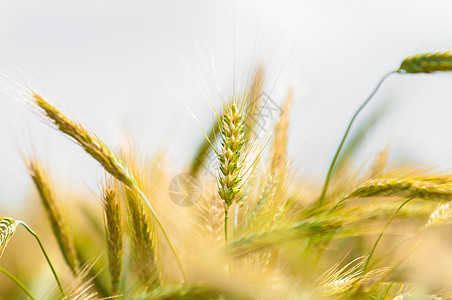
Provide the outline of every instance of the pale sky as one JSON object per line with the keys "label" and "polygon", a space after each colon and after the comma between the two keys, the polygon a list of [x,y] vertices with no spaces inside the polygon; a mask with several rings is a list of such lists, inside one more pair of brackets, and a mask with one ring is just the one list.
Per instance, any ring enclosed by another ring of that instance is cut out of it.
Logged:
{"label": "pale sky", "polygon": [[[151,154],[164,145],[176,172],[188,163],[203,135],[198,125],[181,102],[189,106],[205,127],[209,126],[213,112],[204,96],[204,82],[210,91],[210,99],[216,105],[221,106],[220,95],[228,99],[233,93],[233,83],[244,82],[251,67],[259,61],[267,65],[266,90],[276,102],[281,102],[291,86],[295,88],[296,96],[291,116],[290,139],[290,155],[300,172],[322,179],[346,126],[354,111],[367,96],[383,74],[398,67],[405,56],[419,52],[452,49],[452,1],[351,1],[211,1],[49,1],[1,0],[0,5],[0,73],[25,76],[48,99],[91,128],[99,137],[112,146],[127,133],[132,133],[141,148]],[[452,140],[449,134],[452,124],[452,76],[448,74],[428,75],[395,75],[386,82],[358,120],[362,121],[384,103],[390,103],[390,110],[384,119],[366,139],[366,145],[357,158],[357,164],[362,164],[389,143],[392,159],[408,158],[452,171]],[[18,147],[29,153],[33,148],[50,168],[53,177],[64,193],[97,191],[97,178],[104,173],[97,163],[66,138],[51,129],[11,97],[0,95],[0,186],[0,206],[6,212],[30,194],[32,185],[17,151]]]}

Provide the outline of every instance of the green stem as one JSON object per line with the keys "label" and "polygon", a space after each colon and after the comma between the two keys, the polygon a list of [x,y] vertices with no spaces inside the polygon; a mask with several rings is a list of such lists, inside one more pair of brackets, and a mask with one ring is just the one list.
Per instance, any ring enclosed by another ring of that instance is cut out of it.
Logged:
{"label": "green stem", "polygon": [[161,229],[163,234],[169,245],[173,253],[180,268],[184,281],[187,282],[187,277],[185,272],[181,261],[173,244],[170,239],[168,234],[164,228],[164,227],[160,219],[152,206],[145,195],[144,194],[138,187],[134,187],[135,191],[139,194],[150,210],[155,220]]}
{"label": "green stem", "polygon": [[228,240],[228,214],[229,206],[226,206],[225,209],[225,214],[224,212],[225,218],[224,225],[225,241],[227,244]]}
{"label": "green stem", "polygon": [[368,103],[372,98],[385,80],[387,78],[397,71],[392,71],[383,76],[383,77],[368,97],[362,104],[355,113],[350,121],[345,133],[337,150],[329,168],[324,184],[322,192],[318,200],[319,206],[322,206],[326,196],[329,184],[330,184],[332,174],[338,158],[341,150],[348,135],[352,125],[355,120],[357,116],[361,111]]}
{"label": "green stem", "polygon": [[0,272],[4,273],[7,276],[12,280],[27,294],[30,299],[35,300],[37,300],[36,299],[26,287],[20,281],[20,280],[6,270],[4,268],[0,267]]}
{"label": "green stem", "polygon": [[388,293],[392,286],[394,282],[391,282],[385,290],[379,299],[381,300],[385,300],[384,299]]}
{"label": "green stem", "polygon": [[365,272],[367,268],[372,256],[375,251],[375,250],[385,231],[389,225],[396,216],[403,206],[413,199],[414,198],[410,198],[404,202],[399,206],[394,214],[389,220],[384,227],[382,231],[378,237],[372,248],[370,253],[367,259],[363,269],[363,272]]}
{"label": "green stem", "polygon": [[18,220],[16,220],[17,222],[18,223],[22,225],[25,229],[27,229],[30,234],[34,236],[38,243],[51,269],[59,288],[61,293],[64,298],[65,296],[64,290],[61,283],[53,266],[45,250],[41,241],[37,235],[27,224],[22,221]]}

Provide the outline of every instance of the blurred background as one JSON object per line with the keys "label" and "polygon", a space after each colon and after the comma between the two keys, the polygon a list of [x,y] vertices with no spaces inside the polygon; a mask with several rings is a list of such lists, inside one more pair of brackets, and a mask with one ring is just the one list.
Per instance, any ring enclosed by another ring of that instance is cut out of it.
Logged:
{"label": "blurred background", "polygon": [[[397,68],[405,56],[419,52],[452,49],[451,1],[234,1],[61,1],[1,0],[0,5],[0,72],[21,78],[35,86],[46,98],[89,127],[109,145],[115,146],[122,137],[132,135],[143,150],[151,154],[160,149],[167,149],[175,174],[187,166],[203,136],[201,129],[186,107],[191,109],[204,127],[208,128],[213,120],[209,100],[219,108],[222,100],[233,96],[234,87],[242,87],[257,63],[266,67],[264,91],[278,104],[282,101],[291,86],[296,90],[291,122],[289,147],[291,157],[300,173],[323,179],[336,148],[351,116],[385,73]],[[363,122],[379,109],[385,108],[382,120],[370,131],[355,163],[364,164],[388,144],[392,160],[417,162],[443,170],[452,168],[452,140],[449,135],[452,124],[452,75],[436,75],[395,75],[388,79],[357,121]],[[54,179],[63,196],[81,192],[94,194],[98,189],[97,179],[103,172],[97,163],[67,139],[46,125],[27,108],[8,95],[0,95],[0,213],[20,218],[20,205],[32,191],[32,184],[18,152],[35,153],[50,167]]]}

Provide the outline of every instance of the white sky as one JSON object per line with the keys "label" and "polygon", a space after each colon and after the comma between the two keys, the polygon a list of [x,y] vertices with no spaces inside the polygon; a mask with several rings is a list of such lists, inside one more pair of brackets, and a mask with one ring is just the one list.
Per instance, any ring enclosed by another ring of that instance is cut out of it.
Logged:
{"label": "white sky", "polygon": [[[211,109],[198,86],[203,78],[211,92],[213,103],[220,105],[217,84],[225,98],[232,95],[234,81],[243,83],[251,65],[260,61],[267,65],[266,92],[272,91],[272,98],[279,103],[292,85],[297,92],[292,113],[290,153],[300,171],[322,178],[353,112],[371,91],[383,74],[398,67],[404,56],[418,52],[452,49],[452,1],[320,1],[158,1],[50,1],[0,0],[0,73],[18,75],[16,65],[46,97],[95,131],[105,141],[113,147],[126,132],[132,133],[141,147],[151,153],[162,146],[166,147],[176,169],[186,166],[202,137],[200,128],[174,94],[179,93],[207,128],[211,119]],[[358,160],[363,163],[389,143],[393,159],[404,157],[446,168],[452,167],[452,138],[449,134],[452,124],[452,75],[395,75],[386,82],[358,121],[362,120],[386,101],[391,107],[383,122],[372,131]],[[41,158],[51,167],[52,173],[64,193],[97,191],[97,176],[104,174],[97,164],[77,147],[41,121],[11,98],[0,94],[0,208],[6,212],[28,195],[32,186],[16,148],[30,152],[32,145]]]}

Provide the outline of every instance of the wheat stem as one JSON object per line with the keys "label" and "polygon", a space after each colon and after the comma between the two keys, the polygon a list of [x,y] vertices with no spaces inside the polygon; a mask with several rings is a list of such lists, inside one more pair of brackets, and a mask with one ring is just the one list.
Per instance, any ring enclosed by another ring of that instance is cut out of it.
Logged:
{"label": "wheat stem", "polygon": [[17,223],[22,225],[25,229],[27,229],[30,234],[34,236],[38,243],[50,267],[57,283],[61,293],[64,298],[65,296],[64,290],[56,272],[44,247],[41,241],[38,236],[25,222],[18,220],[16,220]]}
{"label": "wheat stem", "polygon": [[28,295],[30,299],[34,300],[36,299],[31,293],[19,279],[12,274],[6,270],[4,268],[0,267],[0,272],[4,273],[7,276],[12,280]]}
{"label": "wheat stem", "polygon": [[224,214],[225,218],[224,225],[225,241],[227,244],[228,240],[228,216],[229,206],[225,206],[225,210]]}
{"label": "wheat stem", "polygon": [[363,272],[365,272],[371,259],[374,252],[385,231],[394,218],[396,217],[398,213],[401,209],[404,206],[410,201],[414,198],[409,198],[399,206],[394,214],[388,221],[384,227],[382,231],[378,237],[371,250],[369,255],[363,268]]}
{"label": "wheat stem", "polygon": [[382,84],[388,77],[397,71],[391,71],[382,77],[380,81],[365,101],[361,105],[355,113],[350,121],[345,133],[337,150],[329,168],[324,184],[321,195],[318,200],[318,206],[322,206],[326,196],[329,184],[330,184],[332,173],[340,153],[347,137],[350,131],[351,127],[357,116],[373,97],[376,93]]}

